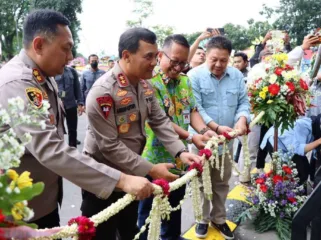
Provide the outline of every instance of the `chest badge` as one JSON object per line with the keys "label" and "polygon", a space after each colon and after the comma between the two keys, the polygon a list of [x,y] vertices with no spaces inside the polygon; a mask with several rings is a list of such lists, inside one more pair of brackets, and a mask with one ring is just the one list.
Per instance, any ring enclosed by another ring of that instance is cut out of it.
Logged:
{"label": "chest badge", "polygon": [[113,104],[113,100],[111,96],[102,96],[104,97],[100,97],[96,99],[96,100],[100,107],[102,111],[105,118],[106,119],[107,119]]}
{"label": "chest badge", "polygon": [[119,97],[124,97],[128,92],[128,91],[120,89],[118,90],[116,95]]}
{"label": "chest badge", "polygon": [[119,127],[119,133],[125,134],[123,133],[128,133],[128,132],[130,128],[130,124],[128,123],[124,123],[123,125],[122,123]]}
{"label": "chest badge", "polygon": [[43,98],[42,91],[40,89],[32,87],[25,89],[27,97],[30,103],[34,106],[39,109],[42,107],[43,103]]}

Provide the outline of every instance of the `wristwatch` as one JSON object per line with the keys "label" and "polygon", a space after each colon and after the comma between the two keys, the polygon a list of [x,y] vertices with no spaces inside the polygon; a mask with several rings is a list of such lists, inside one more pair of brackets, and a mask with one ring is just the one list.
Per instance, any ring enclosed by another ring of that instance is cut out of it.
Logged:
{"label": "wristwatch", "polygon": [[187,143],[192,144],[192,142],[193,134],[189,133],[189,135],[185,140]]}
{"label": "wristwatch", "polygon": [[179,158],[182,153],[185,152],[189,152],[187,148],[184,147],[184,148],[179,151],[175,156],[175,158]]}

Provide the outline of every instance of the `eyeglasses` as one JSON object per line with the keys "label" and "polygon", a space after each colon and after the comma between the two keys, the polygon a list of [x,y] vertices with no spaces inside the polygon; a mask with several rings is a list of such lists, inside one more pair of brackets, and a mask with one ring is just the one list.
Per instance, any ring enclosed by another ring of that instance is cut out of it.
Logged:
{"label": "eyeglasses", "polygon": [[173,60],[164,52],[163,52],[166,57],[170,60],[170,65],[174,67],[180,66],[182,69],[188,68],[189,67],[189,63],[187,62],[181,62],[174,60]]}

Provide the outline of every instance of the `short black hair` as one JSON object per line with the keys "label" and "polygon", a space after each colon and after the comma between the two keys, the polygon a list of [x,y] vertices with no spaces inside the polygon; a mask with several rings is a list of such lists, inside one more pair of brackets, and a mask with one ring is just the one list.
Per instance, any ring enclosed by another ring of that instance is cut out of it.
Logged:
{"label": "short black hair", "polygon": [[118,47],[119,57],[122,58],[122,51],[127,50],[131,53],[136,53],[139,47],[139,41],[141,40],[148,43],[153,44],[155,44],[157,39],[155,33],[145,28],[138,27],[129,29],[123,33],[120,37],[119,43]]}
{"label": "short black hair", "polygon": [[39,9],[41,10],[36,10],[30,13],[26,18],[23,25],[23,38],[24,48],[28,48],[35,37],[39,34],[48,37],[46,38],[51,38],[57,35],[58,24],[59,25],[70,26],[70,21],[61,13],[53,10],[45,9]]}
{"label": "short black hair", "polygon": [[209,51],[210,50],[214,48],[223,49],[229,50],[228,51],[230,55],[232,51],[232,44],[230,40],[223,36],[219,35],[214,37],[209,40],[206,46],[207,50],[208,53]]}
{"label": "short black hair", "polygon": [[178,44],[187,48],[191,47],[190,46],[187,40],[183,35],[179,34],[175,34],[171,35],[165,38],[163,45],[163,49],[171,47],[171,46],[173,43],[174,42]]}
{"label": "short black hair", "polygon": [[109,59],[108,62],[109,63],[110,62],[114,62],[114,60],[113,59]]}
{"label": "short black hair", "polygon": [[97,57],[99,59],[98,55],[94,54],[90,54],[88,58],[88,61],[90,61],[90,58],[93,57]]}
{"label": "short black hair", "polygon": [[246,54],[243,52],[238,52],[234,54],[234,57],[242,57],[242,58],[244,62],[248,62],[248,58],[247,54]]}
{"label": "short black hair", "polygon": [[204,47],[198,46],[197,50],[198,49],[205,51],[205,49],[203,48]]}

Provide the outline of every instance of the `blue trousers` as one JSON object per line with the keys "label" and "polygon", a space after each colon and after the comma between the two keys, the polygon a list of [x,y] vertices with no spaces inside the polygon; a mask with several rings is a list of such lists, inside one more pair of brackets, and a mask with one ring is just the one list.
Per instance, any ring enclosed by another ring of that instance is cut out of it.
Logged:
{"label": "blue trousers", "polygon": [[[162,220],[161,231],[161,240],[178,240],[182,238],[180,238],[181,232],[181,210],[177,210],[179,211],[172,212],[170,216],[170,221]],[[152,207],[153,197],[150,197],[139,202],[138,213],[138,225],[140,229],[144,224],[149,215],[150,211]],[[185,185],[175,191],[171,192],[169,196],[169,201],[172,207],[176,207],[183,198],[185,194]],[[140,236],[140,240],[147,240],[148,232],[148,227],[145,232]],[[152,178],[146,177],[150,180]]]}

